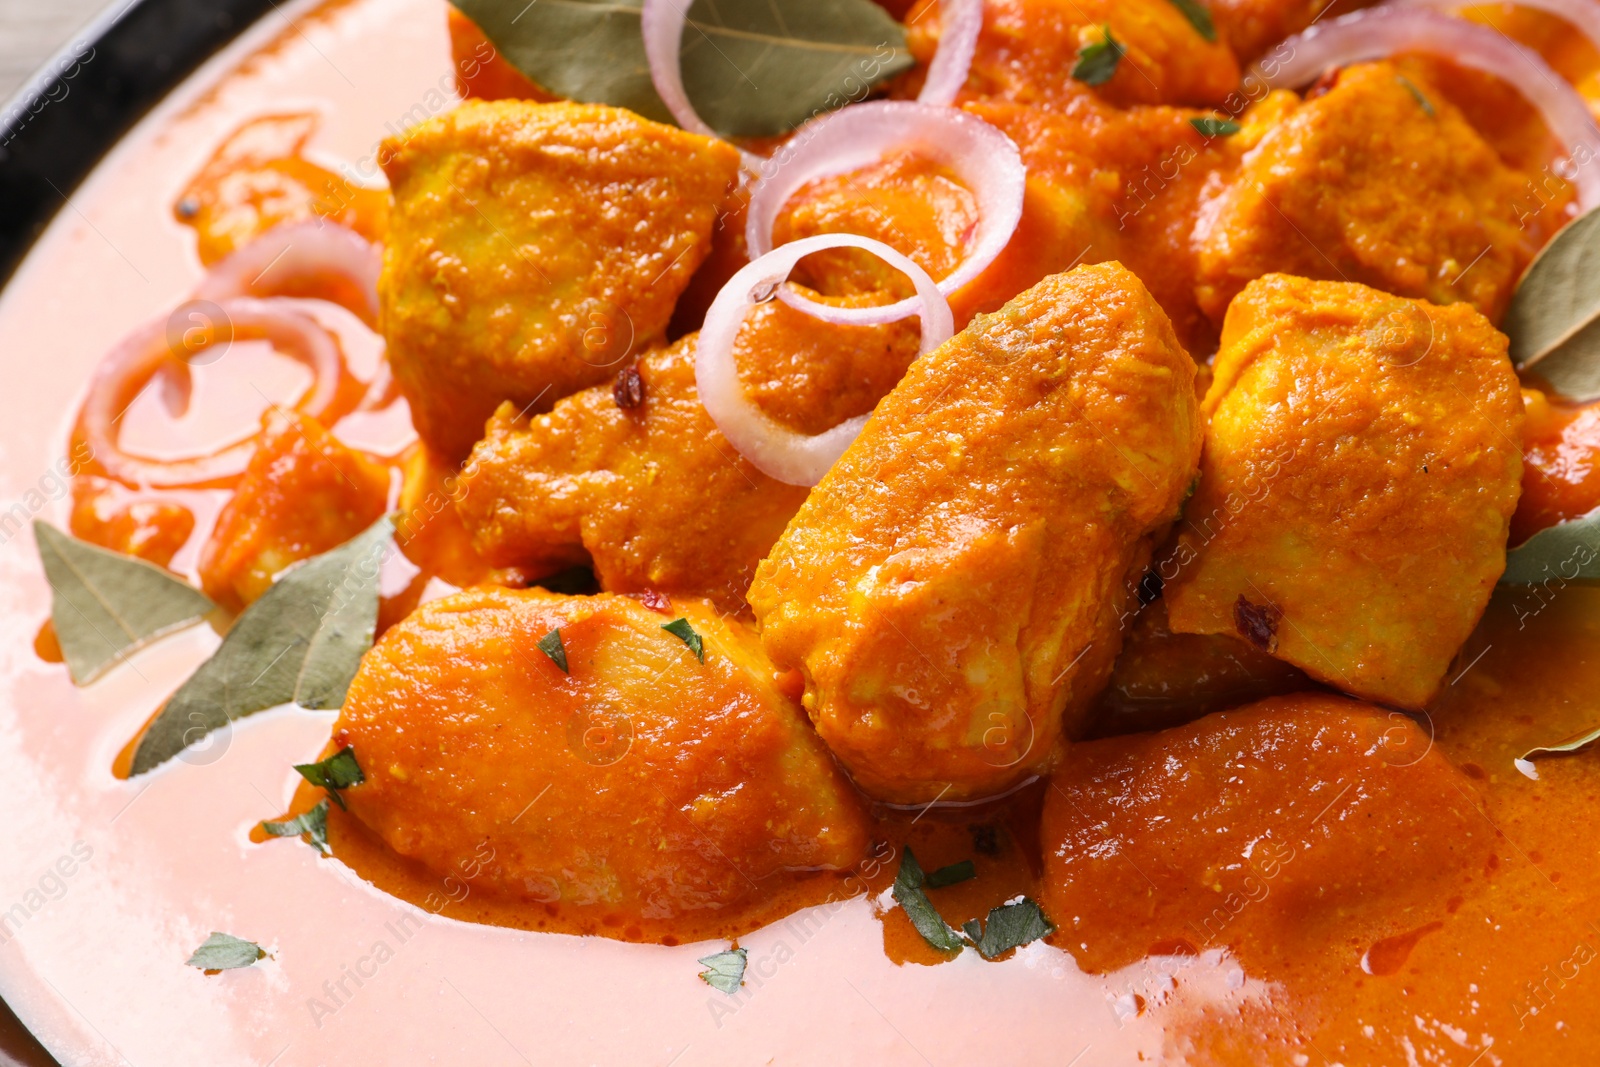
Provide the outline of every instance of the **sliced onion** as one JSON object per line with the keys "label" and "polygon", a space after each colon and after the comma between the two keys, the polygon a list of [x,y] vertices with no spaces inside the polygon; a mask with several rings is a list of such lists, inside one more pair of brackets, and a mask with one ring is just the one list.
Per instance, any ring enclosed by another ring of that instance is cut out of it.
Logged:
{"label": "sliced onion", "polygon": [[[1578,30],[1600,51],[1600,6],[1593,0],[1514,0],[1514,6],[1538,9],[1560,17]],[[1394,6],[1429,7],[1454,12],[1474,5],[1468,0],[1390,0]]]}
{"label": "sliced onion", "polygon": [[195,292],[196,299],[220,301],[235,297],[255,297],[323,295],[353,312],[371,327],[377,323],[378,307],[377,287],[382,263],[382,249],[347,228],[329,223],[304,222],[279,225],[225,258],[212,269]]}
{"label": "sliced onion", "polygon": [[202,324],[224,332],[224,338],[193,346],[173,334],[190,320],[177,314],[142,327],[113,349],[97,367],[79,415],[77,435],[88,445],[96,462],[112,477],[133,487],[166,488],[227,488],[237,482],[253,452],[255,435],[205,455],[173,461],[127,453],[121,446],[119,422],[127,409],[149,384],[173,359],[214,358],[219,345],[251,335],[269,340],[278,351],[305,364],[313,374],[313,384],[294,404],[295,409],[319,420],[333,411],[338,401],[344,365],[340,347],[323,327],[290,307],[286,301],[233,298],[209,304],[184,305],[198,315],[219,309],[223,321]]}
{"label": "sliced onion", "polygon": [[917,97],[918,102],[938,106],[951,106],[967,81],[983,19],[983,0],[940,0],[941,27],[938,48],[928,68],[923,87]]}
{"label": "sliced onion", "polygon": [[1540,112],[1549,130],[1567,149],[1571,172],[1557,174],[1576,185],[1580,209],[1586,211],[1600,204],[1600,130],[1581,96],[1537,55],[1489,27],[1416,7],[1381,7],[1355,12],[1316,26],[1286,40],[1252,68],[1250,74],[1273,88],[1294,88],[1311,82],[1328,69],[1403,52],[1428,53],[1461,65],[1487,72],[1511,84]]}
{"label": "sliced onion", "polygon": [[[948,304],[929,275],[910,259],[881,242],[852,234],[826,234],[795,241],[763,255],[737,272],[713,300],[696,342],[696,383],[702,405],[734,448],[765,474],[786,484],[814,486],[862,430],[867,416],[854,417],[815,437],[797,433],[770,418],[750,401],[739,379],[734,353],[735,342],[749,307],[789,288],[784,283],[798,261],[813,252],[844,247],[867,250],[912,279],[918,296],[907,302],[921,321],[921,353],[927,353],[951,337],[954,324]],[[854,324],[848,309],[805,301],[802,309],[831,323]]]}
{"label": "sliced onion", "polygon": [[[979,216],[970,253],[952,273],[938,282],[938,289],[947,297],[976,278],[1005,248],[1020,221],[1027,173],[1016,145],[1000,130],[977,117],[957,109],[907,101],[875,101],[851,106],[818,118],[800,129],[786,147],[762,166],[763,178],[756,186],[749,203],[746,236],[751,256],[755,259],[772,251],[772,232],[778,214],[794,193],[811,181],[854,171],[875,163],[891,150],[905,149],[952,169],[976,198]],[[869,326],[897,321],[914,313],[916,297],[885,306],[844,309],[822,306],[786,289],[781,294],[786,303],[831,320]]]}

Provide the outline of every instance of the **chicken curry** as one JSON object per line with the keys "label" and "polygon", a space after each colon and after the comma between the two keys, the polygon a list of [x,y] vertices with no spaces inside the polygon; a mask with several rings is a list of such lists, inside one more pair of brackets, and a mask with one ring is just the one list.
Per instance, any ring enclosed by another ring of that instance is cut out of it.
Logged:
{"label": "chicken curry", "polygon": [[[1583,568],[1600,557],[1600,414],[1519,357],[1514,301],[1542,250],[1594,206],[1600,47],[1546,4],[1441,11],[1304,0],[922,0],[882,5],[903,28],[909,62],[872,92],[781,137],[708,136],[673,70],[650,69],[675,124],[547,89],[462,11],[448,11],[462,103],[387,138],[369,185],[307,154],[315,114],[257,117],[225,141],[173,206],[210,273],[185,310],[194,330],[139,333],[106,358],[73,425],[72,534],[189,582],[240,632],[356,546],[387,545],[370,575],[323,580],[301,676],[326,674],[332,723],[290,810],[256,840],[304,835],[382,890],[457,920],[660,944],[723,942],[840,896],[871,896],[889,956],[907,967],[1004,956],[1038,940],[1093,975],[1160,965],[1111,1004],[1120,1017],[1158,1008],[1194,969],[1230,960],[1269,991],[1236,1009],[1168,1019],[1170,1058],[1199,1063],[1578,1063],[1600,1058],[1600,877],[1583,827],[1596,806],[1600,599]],[[181,458],[146,455],[120,437],[120,411],[148,387],[181,415],[191,367],[220,346],[264,341],[311,372],[301,395],[277,399],[241,445]],[[119,758],[120,774],[166,773],[161,712]],[[1538,93],[1474,60],[1479,47],[1554,71]],[[1576,548],[1538,579],[1507,565],[1555,535]],[[379,369],[357,377],[343,350],[356,333],[382,339]],[[1455,27],[1472,48],[1419,45],[1416,27]],[[328,662],[353,632],[362,638],[342,678]],[[394,431],[386,448],[348,429],[381,423]],[[441,900],[441,876],[473,891]]]}

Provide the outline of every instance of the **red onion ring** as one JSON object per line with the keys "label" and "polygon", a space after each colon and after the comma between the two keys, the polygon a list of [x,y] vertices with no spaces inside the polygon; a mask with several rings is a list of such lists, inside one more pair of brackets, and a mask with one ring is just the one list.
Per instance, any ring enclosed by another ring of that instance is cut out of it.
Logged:
{"label": "red onion ring", "polygon": [[1597,169],[1600,133],[1584,99],[1537,55],[1489,27],[1418,7],[1376,7],[1345,15],[1287,39],[1248,72],[1272,88],[1292,88],[1309,83],[1330,68],[1401,52],[1423,52],[1491,74],[1511,84],[1540,112],[1549,129],[1568,151],[1571,174],[1556,172],[1576,186],[1580,210],[1587,211],[1600,204],[1600,173]]}
{"label": "red onion ring", "polygon": [[936,106],[951,106],[967,80],[983,21],[983,0],[940,0],[940,35],[937,50],[928,68],[923,86],[917,97],[918,102]]}
{"label": "red onion ring", "polygon": [[[206,455],[178,460],[164,460],[133,454],[120,448],[118,423],[126,410],[169,360],[194,358],[204,352],[215,355],[214,342],[192,347],[173,337],[174,318],[167,318],[142,326],[113,349],[97,367],[78,417],[78,433],[107,475],[132,487],[163,488],[229,488],[238,481],[255,447],[255,435]],[[295,409],[320,420],[337,404],[344,365],[342,353],[332,337],[318,323],[277,301],[238,297],[217,302],[233,340],[244,332],[266,338],[281,352],[303,362],[314,374],[313,385],[295,402]]]}
{"label": "red onion ring", "polygon": [[[854,105],[818,118],[802,128],[783,150],[762,165],[763,178],[755,188],[748,207],[746,238],[752,259],[772,252],[772,230],[780,210],[801,187],[814,180],[850,172],[875,163],[893,148],[907,149],[952,169],[978,200],[979,217],[970,254],[952,273],[937,283],[946,298],[976,278],[1006,247],[1021,218],[1027,172],[1016,145],[1000,130],[975,116],[953,108],[906,101],[876,101]],[[860,325],[880,325],[904,319],[916,309],[915,297],[881,307],[847,309],[829,308],[784,289],[784,302],[815,315]]]}
{"label": "red onion ring", "polygon": [[[1592,0],[1514,0],[1515,6],[1537,9],[1560,17],[1579,30],[1596,48],[1600,51],[1600,6]],[[1471,0],[1389,0],[1393,6],[1427,7],[1452,12],[1472,6]]]}
{"label": "red onion ring", "polygon": [[211,270],[195,292],[195,298],[217,302],[236,297],[302,296],[312,292],[327,292],[371,327],[377,323],[378,306],[377,286],[382,264],[382,249],[347,228],[329,223],[301,222],[277,226],[223,259]]}
{"label": "red onion ring", "polygon": [[[695,372],[700,402],[732,446],[766,475],[791,485],[814,486],[862,430],[868,416],[856,416],[816,436],[802,435],[778,423],[750,402],[740,381],[732,350],[749,307],[787,289],[784,283],[797,262],[806,255],[831,248],[848,247],[867,250],[912,279],[918,295],[910,301],[921,322],[921,353],[925,354],[953,336],[953,319],[947,302],[930,276],[910,259],[881,242],[851,234],[826,234],[791,242],[754,260],[735,274],[714,299],[696,341]],[[847,309],[805,301],[799,307],[825,321],[844,324],[856,322]]]}

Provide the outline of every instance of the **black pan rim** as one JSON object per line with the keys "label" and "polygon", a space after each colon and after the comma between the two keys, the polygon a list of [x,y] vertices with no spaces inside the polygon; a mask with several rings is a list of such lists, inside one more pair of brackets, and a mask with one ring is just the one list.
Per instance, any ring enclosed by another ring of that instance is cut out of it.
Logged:
{"label": "black pan rim", "polygon": [[208,59],[278,4],[271,0],[114,0],[75,38],[56,52],[0,109],[0,287],[8,281],[40,235],[96,165],[132,127]]}

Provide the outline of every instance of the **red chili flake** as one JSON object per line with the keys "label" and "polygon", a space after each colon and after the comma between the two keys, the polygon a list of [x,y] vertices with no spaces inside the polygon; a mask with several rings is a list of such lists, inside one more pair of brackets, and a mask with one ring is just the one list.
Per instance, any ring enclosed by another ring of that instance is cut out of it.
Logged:
{"label": "red chili flake", "polygon": [[1342,68],[1332,67],[1324,71],[1306,92],[1304,98],[1309,101],[1327,93],[1337,85]]}
{"label": "red chili flake", "polygon": [[673,614],[673,609],[669,598],[662,593],[652,590],[646,590],[641,592],[625,594],[631,598],[635,599],[651,610],[661,614],[668,615]]}
{"label": "red chili flake", "polygon": [[1254,605],[1241,594],[1234,605],[1234,623],[1238,634],[1260,649],[1270,651],[1274,645],[1277,626],[1283,615],[1282,610],[1272,604]]}
{"label": "red chili flake", "polygon": [[645,401],[645,384],[636,366],[630,366],[619,372],[614,382],[612,391],[614,399],[618,407],[625,410],[636,408]]}

